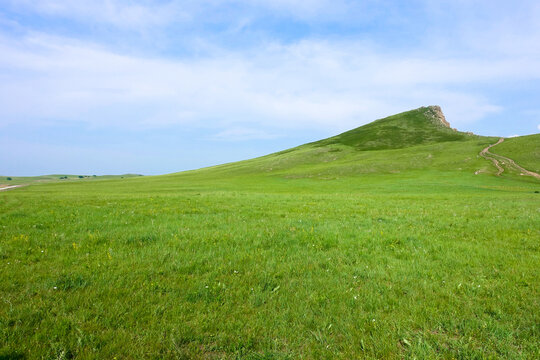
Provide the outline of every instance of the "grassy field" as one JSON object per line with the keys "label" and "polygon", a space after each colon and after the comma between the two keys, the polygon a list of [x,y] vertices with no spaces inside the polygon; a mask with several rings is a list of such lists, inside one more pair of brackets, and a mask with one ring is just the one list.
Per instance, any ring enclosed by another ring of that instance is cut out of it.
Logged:
{"label": "grassy field", "polygon": [[[378,121],[386,128],[398,122],[401,134],[394,139],[395,148],[388,148],[386,138],[367,137],[357,142],[331,140],[309,144],[256,159],[199,170],[161,176],[98,181],[39,184],[0,193],[0,359],[46,358],[157,359],[169,358],[242,359],[473,358],[540,359],[540,221],[540,181],[508,172],[497,178],[492,164],[477,155],[480,150],[497,139],[454,132],[422,118],[425,108]],[[428,141],[414,138],[415,128],[430,128],[433,133]],[[508,148],[503,155],[512,157],[514,149]],[[355,130],[359,138],[365,135],[361,128]],[[372,149],[360,149],[368,142]]]}

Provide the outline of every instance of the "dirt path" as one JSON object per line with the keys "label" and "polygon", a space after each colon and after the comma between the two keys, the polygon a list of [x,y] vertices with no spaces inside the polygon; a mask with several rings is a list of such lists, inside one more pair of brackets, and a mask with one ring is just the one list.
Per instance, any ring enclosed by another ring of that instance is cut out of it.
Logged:
{"label": "dirt path", "polygon": [[520,175],[525,175],[532,176],[540,180],[540,174],[527,170],[520,166],[513,160],[509,158],[505,157],[501,155],[491,153],[489,149],[503,142],[505,138],[501,138],[494,144],[492,144],[482,150],[479,155],[488,160],[492,161],[496,168],[498,169],[497,176],[500,176],[504,170],[500,163],[505,164],[509,166],[514,168],[520,172]]}
{"label": "dirt path", "polygon": [[0,191],[10,190],[11,189],[21,187],[24,185],[14,185],[12,186],[0,187]]}
{"label": "dirt path", "polygon": [[[498,160],[493,157],[493,155],[489,151],[490,148],[503,142],[505,138],[500,138],[497,143],[493,144],[490,145],[482,150],[479,154],[481,156],[487,160],[492,161],[494,165],[497,169],[498,171],[496,175],[500,176],[504,170],[500,165]],[[477,170],[476,174],[480,173]]]}

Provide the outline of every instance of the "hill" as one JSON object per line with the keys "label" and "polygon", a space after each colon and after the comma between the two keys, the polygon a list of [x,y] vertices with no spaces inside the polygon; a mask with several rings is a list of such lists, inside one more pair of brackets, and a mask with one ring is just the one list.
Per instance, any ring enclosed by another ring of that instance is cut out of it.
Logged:
{"label": "hill", "polygon": [[412,171],[441,172],[457,171],[473,174],[480,169],[482,173],[495,173],[493,166],[477,155],[482,149],[498,139],[493,137],[486,137],[460,132],[450,128],[438,106],[429,106],[381,119],[339,135],[254,159],[211,167],[194,171],[174,174],[167,176],[191,177],[200,177],[202,181],[217,178],[275,176],[289,178],[308,178],[333,179],[356,176],[393,174]]}
{"label": "hill", "polygon": [[[499,138],[481,136],[452,129],[446,120],[439,106],[428,106],[387,117],[335,136],[258,158],[191,171],[167,175],[194,178],[200,177],[201,181],[220,178],[225,179],[240,177],[266,177],[336,179],[358,176],[406,173],[412,172],[435,175],[444,173],[457,175],[459,180],[462,174],[494,175],[498,170],[489,162],[478,155],[482,149],[496,142]],[[525,163],[532,168],[540,166],[540,158],[525,154],[520,155],[524,148],[538,148],[533,135],[530,140],[520,140],[527,137],[509,139],[510,143],[529,141],[523,146],[515,146],[510,148],[504,143],[493,149],[494,152],[504,145],[508,157],[516,156],[521,160],[526,158]],[[512,176],[514,171],[506,171],[503,176]]]}

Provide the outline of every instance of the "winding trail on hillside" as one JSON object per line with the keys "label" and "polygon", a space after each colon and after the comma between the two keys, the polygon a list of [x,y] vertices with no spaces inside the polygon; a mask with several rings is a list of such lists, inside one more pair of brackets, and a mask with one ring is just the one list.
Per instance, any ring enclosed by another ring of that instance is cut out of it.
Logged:
{"label": "winding trail on hillside", "polygon": [[498,171],[496,175],[499,176],[504,172],[504,168],[500,164],[506,164],[516,169],[520,172],[520,175],[525,175],[532,176],[540,180],[540,174],[530,171],[520,166],[513,160],[504,156],[492,153],[489,150],[493,147],[501,143],[506,139],[500,138],[497,142],[488,146],[481,151],[479,155],[488,160],[492,161]]}
{"label": "winding trail on hillside", "polygon": [[500,138],[497,143],[493,144],[490,145],[483,149],[479,154],[481,156],[485,159],[491,161],[497,169],[498,171],[496,175],[500,176],[504,170],[500,165],[498,160],[494,158],[492,153],[488,152],[490,148],[503,142],[505,138]]}

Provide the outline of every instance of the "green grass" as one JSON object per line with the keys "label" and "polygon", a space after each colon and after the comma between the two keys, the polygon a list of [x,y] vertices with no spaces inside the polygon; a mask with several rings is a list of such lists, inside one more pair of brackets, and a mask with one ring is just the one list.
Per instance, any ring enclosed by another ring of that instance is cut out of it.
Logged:
{"label": "green grass", "polygon": [[468,135],[460,140],[418,142],[410,139],[396,143],[397,149],[359,151],[353,143],[310,144],[261,158],[194,171],[162,176],[98,181],[39,184],[0,193],[0,358],[98,358],[102,359],[225,358],[237,359],[474,358],[536,359],[540,357],[540,277],[539,181],[506,172],[497,178],[491,163],[477,156],[480,150],[497,139]]}

